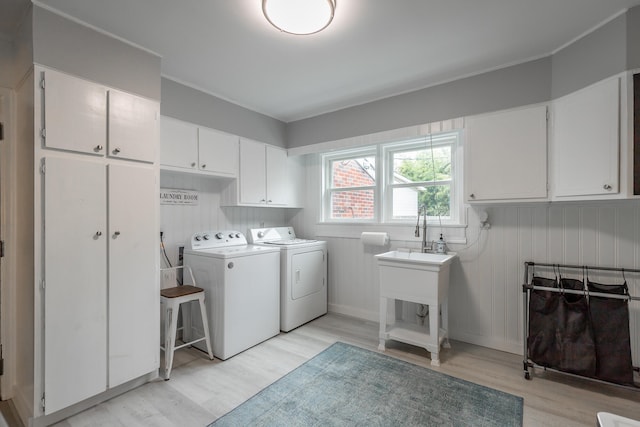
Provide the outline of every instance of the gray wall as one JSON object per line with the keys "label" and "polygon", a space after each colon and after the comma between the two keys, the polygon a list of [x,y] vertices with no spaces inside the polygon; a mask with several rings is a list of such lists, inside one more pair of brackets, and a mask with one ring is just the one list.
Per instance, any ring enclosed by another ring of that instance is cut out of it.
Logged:
{"label": "gray wall", "polygon": [[627,60],[627,20],[625,15],[621,15],[609,23],[575,42],[553,55],[552,60],[552,97],[556,98],[567,94],[603,79],[626,70]]}
{"label": "gray wall", "polygon": [[287,140],[289,148],[345,138],[442,120],[548,101],[551,95],[551,58],[540,59],[440,85],[404,94],[314,117],[289,123],[287,129]]}
{"label": "gray wall", "polygon": [[162,93],[161,114],[167,116],[234,134],[285,148],[285,123],[253,111],[247,109],[166,78],[162,78]]}
{"label": "gray wall", "polygon": [[628,11],[627,16],[627,69],[630,70],[640,68],[640,6],[636,6]]}
{"label": "gray wall", "polygon": [[80,77],[156,100],[160,100],[161,88],[160,76],[161,70],[161,58],[60,16],[34,5],[33,12],[33,59],[36,63],[70,73]]}
{"label": "gray wall", "polygon": [[640,67],[640,6],[637,6],[549,57],[397,96],[287,124],[287,145],[291,148],[340,139],[451,118],[487,112],[550,100],[559,97],[626,70]]}

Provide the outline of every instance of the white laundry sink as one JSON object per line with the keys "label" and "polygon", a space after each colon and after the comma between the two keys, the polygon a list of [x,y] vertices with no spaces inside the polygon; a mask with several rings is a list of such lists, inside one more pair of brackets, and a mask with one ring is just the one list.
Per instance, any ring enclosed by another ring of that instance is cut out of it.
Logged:
{"label": "white laundry sink", "polygon": [[[380,318],[379,349],[385,351],[385,340],[391,339],[422,347],[431,353],[432,365],[439,366],[439,352],[441,346],[448,347],[447,331],[448,325],[448,296],[450,264],[456,257],[455,253],[439,254],[403,251],[391,251],[375,256],[378,264],[380,287]],[[388,303],[395,300],[413,302],[429,306],[429,328],[425,330],[414,324],[400,321],[396,319],[395,312],[388,316],[395,304]],[[388,322],[390,316],[392,324]]]}
{"label": "white laundry sink", "polygon": [[447,265],[456,257],[455,253],[442,254],[430,253],[424,253],[416,251],[401,251],[396,250],[374,256],[379,260],[394,261],[401,263],[432,265],[441,267]]}

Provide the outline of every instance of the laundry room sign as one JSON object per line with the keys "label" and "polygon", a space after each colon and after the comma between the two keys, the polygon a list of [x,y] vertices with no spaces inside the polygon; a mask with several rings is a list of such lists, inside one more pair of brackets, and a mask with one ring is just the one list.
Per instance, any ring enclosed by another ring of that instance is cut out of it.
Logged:
{"label": "laundry room sign", "polygon": [[160,188],[160,205],[198,205],[198,191],[188,190],[176,189]]}

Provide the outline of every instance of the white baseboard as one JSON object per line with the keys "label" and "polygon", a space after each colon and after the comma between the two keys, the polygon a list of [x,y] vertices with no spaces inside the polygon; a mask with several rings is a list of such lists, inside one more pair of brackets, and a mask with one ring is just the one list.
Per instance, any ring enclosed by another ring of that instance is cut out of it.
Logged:
{"label": "white baseboard", "polygon": [[331,312],[344,315],[374,322],[379,322],[379,316],[377,312],[375,312],[359,309],[354,308],[349,306],[333,304],[329,303],[328,306],[328,311]]}

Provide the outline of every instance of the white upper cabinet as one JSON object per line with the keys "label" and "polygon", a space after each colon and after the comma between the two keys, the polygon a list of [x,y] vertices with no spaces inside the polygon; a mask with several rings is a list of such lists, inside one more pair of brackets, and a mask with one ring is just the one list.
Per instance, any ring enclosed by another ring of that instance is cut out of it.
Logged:
{"label": "white upper cabinet", "polygon": [[598,83],[558,99],[553,104],[552,176],[553,196],[559,198],[578,196],[585,198],[593,198],[593,196],[612,195],[619,193],[621,112],[621,77],[615,77]]}
{"label": "white upper cabinet", "polygon": [[238,150],[239,140],[238,136],[233,135],[206,128],[199,127],[198,132],[198,148],[199,170],[213,173],[223,176],[236,177],[238,172]]}
{"label": "white upper cabinet", "polygon": [[172,167],[189,170],[197,171],[198,159],[198,129],[195,125],[177,120],[162,115],[161,120],[161,131],[160,138],[161,144],[160,153],[160,163],[162,167]]}
{"label": "white upper cabinet", "polygon": [[107,91],[105,87],[51,70],[41,71],[41,85],[44,90],[44,110],[43,125],[41,131],[45,147],[73,151],[90,154],[104,155],[106,151],[107,135]]}
{"label": "white upper cabinet", "polygon": [[238,174],[238,151],[239,137],[211,129],[198,126],[194,124],[163,116],[161,120],[161,148],[160,161],[162,169],[183,172],[190,172],[222,177],[235,178]]}
{"label": "white upper cabinet", "polygon": [[108,91],[108,155],[117,158],[150,162],[156,161],[159,126],[159,106],[157,102],[149,100],[123,92],[112,89]]}
{"label": "white upper cabinet", "polygon": [[465,118],[465,197],[468,202],[527,200],[543,200],[547,198],[547,106],[541,105]]}
{"label": "white upper cabinet", "polygon": [[258,205],[267,203],[266,186],[266,157],[265,144],[245,139],[241,139],[240,144],[240,163],[239,190],[240,196],[238,201],[242,204],[253,204]]}
{"label": "white upper cabinet", "polygon": [[288,164],[288,159],[286,150],[271,146],[266,145],[266,189],[267,203],[273,205],[279,205],[284,206],[289,204],[290,200],[290,186],[294,183],[289,183]]}
{"label": "white upper cabinet", "polygon": [[299,167],[291,167],[290,161],[284,149],[259,142],[241,138],[240,143],[239,155],[240,172],[237,180],[229,184],[223,193],[221,204],[231,206],[259,206],[282,207],[297,207],[301,199],[298,192],[303,176]]}

